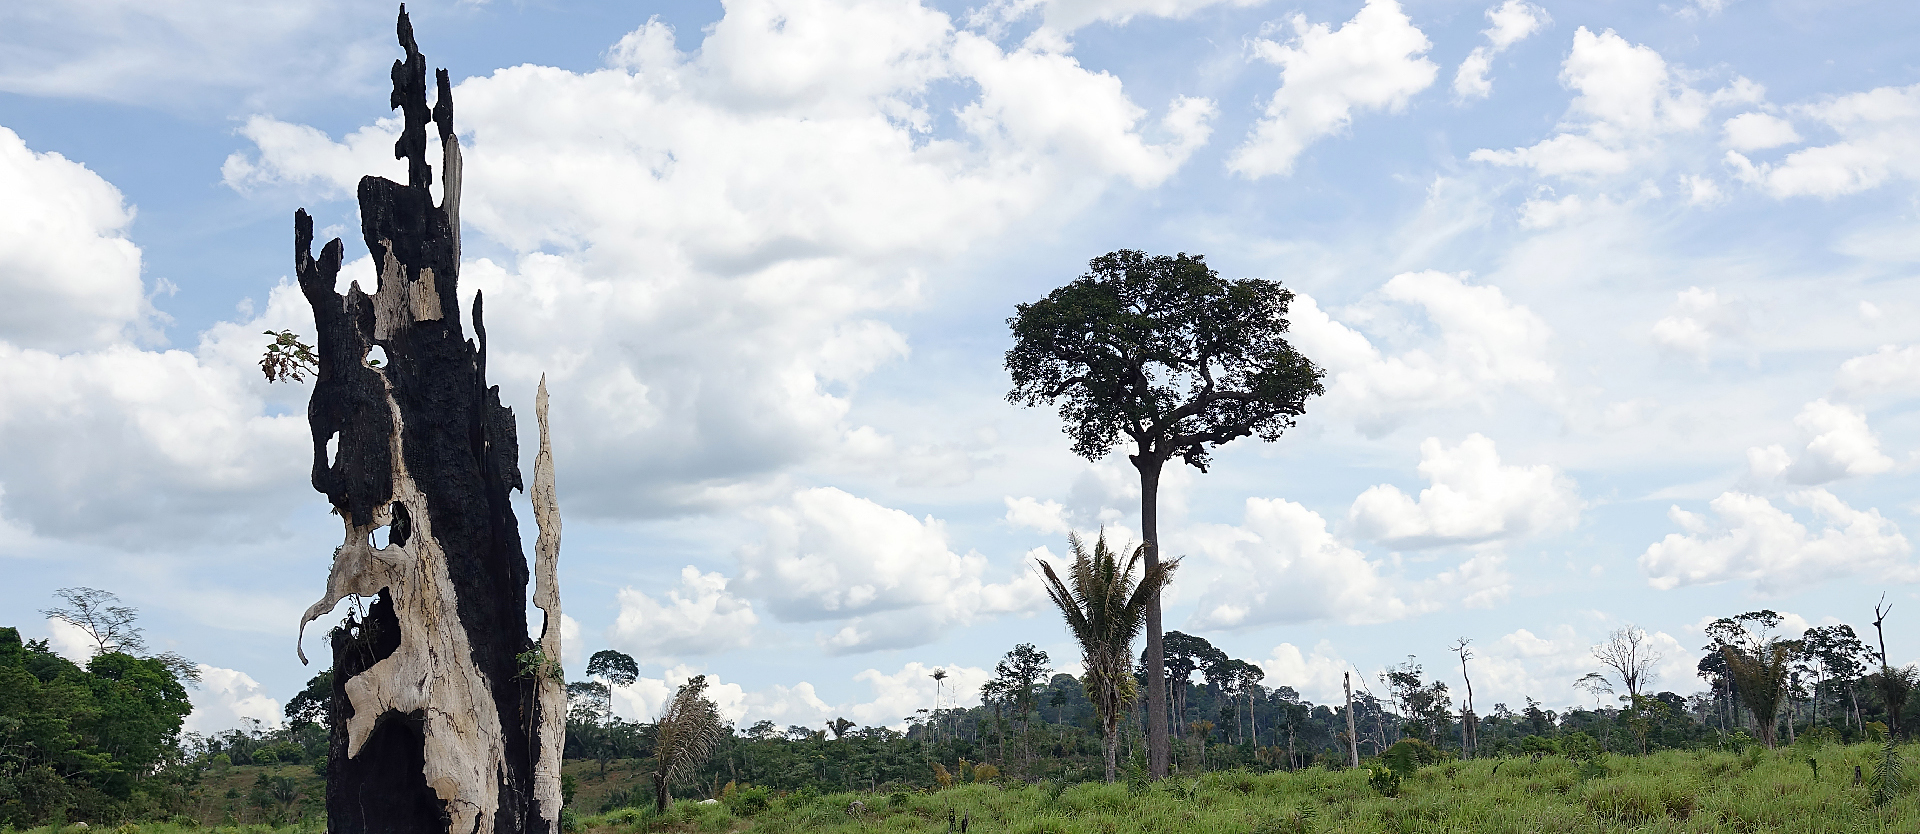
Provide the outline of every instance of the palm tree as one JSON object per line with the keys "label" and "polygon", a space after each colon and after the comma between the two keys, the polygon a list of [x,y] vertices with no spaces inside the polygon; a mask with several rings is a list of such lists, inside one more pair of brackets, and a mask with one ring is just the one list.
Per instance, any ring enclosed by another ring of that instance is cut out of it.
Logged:
{"label": "palm tree", "polygon": [[726,726],[715,704],[703,695],[708,681],[700,674],[681,686],[656,723],[656,763],[654,777],[656,812],[664,814],[671,800],[670,791],[672,784],[683,781],[704,764],[726,732]]}
{"label": "palm tree", "polygon": [[1048,563],[1039,563],[1048,595],[1064,616],[1071,632],[1082,647],[1085,670],[1083,684],[1101,722],[1105,738],[1106,781],[1115,780],[1119,721],[1138,695],[1129,646],[1145,626],[1148,610],[1177,567],[1178,559],[1144,567],[1136,585],[1135,574],[1146,554],[1145,545],[1128,548],[1125,558],[1107,546],[1102,530],[1091,553],[1075,533],[1069,539],[1072,562],[1068,567],[1068,581],[1063,582]]}
{"label": "palm tree", "polygon": [[937,741],[939,733],[936,731],[940,728],[941,712],[941,686],[948,673],[942,668],[936,668],[930,675],[936,685],[936,698],[934,710],[932,717],[935,723],[935,736]]}
{"label": "palm tree", "polygon": [[1776,724],[1781,703],[1786,696],[1793,662],[1803,649],[1800,641],[1785,640],[1771,630],[1783,623],[1783,616],[1765,609],[1729,618],[1720,618],[1705,629],[1715,642],[1708,647],[1722,656],[1737,693],[1749,710],[1760,738],[1770,749],[1776,746]]}

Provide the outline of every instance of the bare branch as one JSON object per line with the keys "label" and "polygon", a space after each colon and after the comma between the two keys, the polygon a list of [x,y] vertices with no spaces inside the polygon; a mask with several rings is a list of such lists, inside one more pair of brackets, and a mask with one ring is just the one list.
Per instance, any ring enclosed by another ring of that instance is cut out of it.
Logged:
{"label": "bare branch", "polygon": [[1611,670],[1631,697],[1641,696],[1654,678],[1653,668],[1663,656],[1651,647],[1648,633],[1636,626],[1628,625],[1612,632],[1605,643],[1592,647],[1592,654],[1604,666]]}
{"label": "bare branch", "polygon": [[95,644],[95,655],[112,652],[137,653],[147,649],[141,629],[134,625],[138,615],[136,609],[118,604],[118,597],[107,591],[84,587],[59,588],[54,595],[66,605],[43,609],[40,613],[48,618],[65,622],[84,631]]}

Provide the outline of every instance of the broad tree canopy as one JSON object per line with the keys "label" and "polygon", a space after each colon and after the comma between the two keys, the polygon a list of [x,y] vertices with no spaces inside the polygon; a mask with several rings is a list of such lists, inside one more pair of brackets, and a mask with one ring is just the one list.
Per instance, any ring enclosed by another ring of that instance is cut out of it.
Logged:
{"label": "broad tree canopy", "polygon": [[1123,435],[1136,441],[1141,453],[1159,462],[1177,456],[1205,472],[1210,448],[1250,434],[1274,441],[1304,411],[1306,398],[1322,393],[1322,371],[1285,341],[1286,314],[1293,295],[1276,282],[1262,279],[1222,280],[1199,255],[1153,256],[1134,250],[1118,250],[1091,261],[1089,272],[1039,301],[1020,305],[1009,322],[1016,344],[1005,356],[1014,385],[1008,401],[1026,405],[1058,402],[1076,453],[1093,461],[1107,454]]}

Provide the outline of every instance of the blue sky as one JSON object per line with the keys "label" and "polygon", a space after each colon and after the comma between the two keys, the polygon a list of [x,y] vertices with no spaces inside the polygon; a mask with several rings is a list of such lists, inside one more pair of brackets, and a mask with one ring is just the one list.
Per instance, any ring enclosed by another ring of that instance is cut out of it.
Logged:
{"label": "blue sky", "polygon": [[[1656,685],[1688,693],[1703,621],[1761,607],[1863,629],[1883,591],[1896,606],[1888,639],[1895,660],[1916,658],[1915,468],[1920,466],[1920,286],[1915,285],[1920,74],[1910,55],[1919,13],[1897,4],[1716,1],[1687,3],[1363,2],[759,0],[671,5],[508,2],[413,5],[427,61],[450,69],[466,164],[464,289],[487,291],[493,379],[524,419],[542,372],[553,390],[570,669],[609,645],[642,659],[644,679],[616,700],[628,716],[649,716],[677,680],[706,671],[730,717],[818,725],[836,715],[886,725],[932,702],[931,668],[948,667],[968,692],[1015,642],[1036,642],[1070,671],[1076,652],[1037,590],[1030,565],[1063,553],[1067,530],[1137,531],[1137,491],[1124,458],[1075,459],[1052,413],[1005,403],[1005,318],[1114,248],[1203,253],[1224,276],[1275,278],[1295,290],[1294,342],[1328,371],[1328,392],[1281,442],[1240,441],[1218,453],[1212,472],[1171,475],[1162,498],[1165,547],[1187,559],[1168,601],[1168,626],[1201,634],[1317,700],[1410,655],[1457,681],[1447,644],[1472,637],[1480,700],[1572,704],[1593,643],[1627,623],[1646,628],[1667,656]],[[293,657],[297,614],[319,596],[340,525],[306,483],[305,388],[260,380],[261,330],[313,326],[287,279],[292,210],[304,206],[359,259],[352,183],[396,170],[385,103],[393,9],[369,2],[11,4],[0,17],[0,440],[0,621],[71,644],[37,613],[63,585],[105,587],[141,609],[155,642],[207,665],[196,729],[267,717],[313,673]]]}

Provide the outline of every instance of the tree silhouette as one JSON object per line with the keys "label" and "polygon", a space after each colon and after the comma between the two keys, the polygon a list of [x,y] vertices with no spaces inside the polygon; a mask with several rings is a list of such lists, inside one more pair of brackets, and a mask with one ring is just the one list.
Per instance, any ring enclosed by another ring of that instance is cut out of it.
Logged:
{"label": "tree silhouette", "polygon": [[[1163,640],[1163,662],[1167,684],[1173,696],[1172,712],[1178,718],[1173,722],[1176,733],[1186,725],[1187,691],[1193,671],[1203,671],[1228,660],[1228,656],[1203,638],[1176,631],[1165,632]],[[1148,655],[1144,649],[1140,659],[1141,668],[1148,667]]]}
{"label": "tree silhouette", "polygon": [[1177,567],[1178,559],[1142,567],[1146,545],[1130,548],[1125,557],[1108,547],[1103,532],[1090,552],[1076,534],[1068,537],[1072,558],[1066,582],[1045,562],[1039,563],[1047,593],[1064,618],[1083,651],[1083,684],[1100,720],[1105,740],[1105,775],[1108,782],[1115,780],[1119,720],[1138,695],[1132,667],[1130,645],[1145,626],[1149,606]]}
{"label": "tree silhouette", "polygon": [[[1157,491],[1164,464],[1175,457],[1206,472],[1212,448],[1251,434],[1273,442],[1304,412],[1306,398],[1322,393],[1322,371],[1284,340],[1292,293],[1269,279],[1222,280],[1199,255],[1153,256],[1135,250],[1118,250],[1090,261],[1089,272],[1037,302],[1019,305],[1008,322],[1016,343],[1004,359],[1014,385],[1008,401],[1029,406],[1057,403],[1075,453],[1093,461],[1106,456],[1124,437],[1133,443],[1130,458],[1141,480],[1141,520],[1147,570],[1158,567]],[[1156,594],[1147,611],[1148,739],[1150,771],[1154,779],[1166,776],[1169,753],[1160,602]]]}
{"label": "tree silhouette", "polygon": [[117,596],[107,591],[85,587],[57,588],[54,596],[64,604],[41,610],[42,616],[63,622],[80,629],[95,643],[94,655],[112,652],[136,654],[145,650],[146,646],[142,629],[134,625],[138,618],[138,610],[119,604]]}
{"label": "tree silhouette", "polygon": [[[1802,636],[1805,655],[1810,660],[1818,678],[1816,689],[1830,681],[1846,690],[1856,719],[1858,715],[1858,706],[1854,683],[1866,672],[1863,659],[1874,656],[1848,624],[1810,627]],[[1818,698],[1815,702],[1815,724],[1818,720]]]}
{"label": "tree silhouette", "polygon": [[1637,626],[1627,625],[1610,633],[1607,641],[1590,649],[1592,655],[1615,674],[1630,698],[1636,698],[1644,694],[1653,677],[1653,667],[1662,659],[1662,655],[1652,647],[1648,634]]}
{"label": "tree silhouette", "polygon": [[[1036,686],[1051,674],[1049,654],[1028,643],[1021,643],[1011,650],[996,664],[995,676],[982,690],[984,700],[990,691],[1000,700],[1010,703],[1019,721],[1023,735],[1030,729],[1030,718],[1037,705],[1035,695]],[[997,722],[1000,704],[995,703]],[[1005,755],[1004,748],[1001,755],[1004,761]]]}
{"label": "tree silhouette", "polygon": [[638,665],[632,657],[614,650],[609,649],[597,652],[590,657],[586,670],[587,675],[605,678],[614,686],[629,686],[637,679],[639,671]]}
{"label": "tree silhouette", "polygon": [[82,630],[95,645],[93,655],[119,653],[158,661],[180,680],[197,685],[202,679],[199,666],[176,652],[165,652],[148,656],[143,630],[135,624],[138,619],[138,610],[121,604],[117,596],[107,591],[86,587],[70,587],[55,590],[55,597],[65,604],[41,610],[41,616],[61,621]]}

